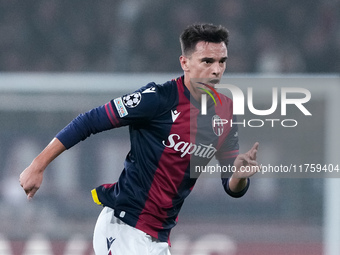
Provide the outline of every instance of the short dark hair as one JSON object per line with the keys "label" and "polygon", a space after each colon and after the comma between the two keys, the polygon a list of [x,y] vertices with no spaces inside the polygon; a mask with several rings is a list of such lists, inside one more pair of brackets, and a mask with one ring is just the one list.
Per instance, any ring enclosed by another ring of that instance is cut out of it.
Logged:
{"label": "short dark hair", "polygon": [[212,24],[195,24],[186,28],[183,32],[180,37],[180,42],[183,55],[190,55],[195,49],[198,42],[202,41],[207,42],[218,43],[225,42],[226,46],[228,46],[229,38],[229,33],[227,29],[220,25],[216,26]]}

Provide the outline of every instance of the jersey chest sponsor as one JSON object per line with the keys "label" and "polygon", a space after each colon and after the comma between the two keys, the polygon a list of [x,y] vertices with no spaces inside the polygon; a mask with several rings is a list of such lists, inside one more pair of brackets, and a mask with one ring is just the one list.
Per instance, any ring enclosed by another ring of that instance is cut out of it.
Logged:
{"label": "jersey chest sponsor", "polygon": [[217,149],[212,146],[212,144],[206,145],[201,143],[197,144],[192,143],[190,142],[182,141],[180,135],[176,134],[171,134],[170,136],[169,134],[167,141],[163,140],[162,143],[165,147],[169,148],[173,148],[176,152],[181,152],[180,158],[181,156],[182,158],[187,155],[192,155],[203,158],[209,158],[209,159],[213,157],[217,150]]}

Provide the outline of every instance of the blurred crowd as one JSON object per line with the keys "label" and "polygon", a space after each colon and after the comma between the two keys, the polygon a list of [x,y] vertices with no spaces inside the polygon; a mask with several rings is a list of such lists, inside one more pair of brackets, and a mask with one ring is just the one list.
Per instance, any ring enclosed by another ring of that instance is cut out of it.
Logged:
{"label": "blurred crowd", "polygon": [[340,73],[340,0],[302,0],[298,1],[288,0],[277,1],[263,0],[186,0],[180,1],[164,0],[160,1],[154,0],[35,0],[22,1],[18,0],[0,0],[0,71],[69,72],[181,72],[178,60],[180,49],[178,38],[180,33],[187,25],[197,22],[207,22],[225,25],[230,33],[229,57],[227,71],[233,73]]}

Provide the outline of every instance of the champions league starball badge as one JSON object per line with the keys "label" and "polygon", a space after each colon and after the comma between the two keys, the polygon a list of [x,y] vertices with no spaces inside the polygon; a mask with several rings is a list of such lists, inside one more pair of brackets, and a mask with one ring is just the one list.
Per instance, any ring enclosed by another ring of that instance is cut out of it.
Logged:
{"label": "champions league starball badge", "polygon": [[137,92],[133,93],[129,95],[124,96],[123,98],[123,102],[125,106],[129,108],[133,108],[137,106],[140,103],[141,99],[141,94],[140,92]]}

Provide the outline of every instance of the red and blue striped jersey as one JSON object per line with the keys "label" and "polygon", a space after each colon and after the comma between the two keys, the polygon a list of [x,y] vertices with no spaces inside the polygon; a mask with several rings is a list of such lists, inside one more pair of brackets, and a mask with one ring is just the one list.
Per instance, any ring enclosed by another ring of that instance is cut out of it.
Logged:
{"label": "red and blue striped jersey", "polygon": [[[211,100],[207,102],[207,115],[202,115],[200,103],[190,97],[190,92],[184,84],[184,76],[162,84],[150,83],[134,92],[115,99],[102,106],[80,115],[61,131],[57,134],[57,138],[64,144],[67,149],[91,135],[102,131],[124,126],[129,126],[131,149],[126,157],[121,175],[116,183],[102,185],[92,191],[93,199],[99,204],[113,208],[116,216],[126,223],[162,241],[168,241],[171,229],[176,225],[178,215],[184,200],[192,190],[197,178],[191,175],[195,166],[205,166],[215,156],[222,165],[232,165],[239,149],[237,131],[237,125],[213,125],[213,120],[217,118],[233,121],[232,100],[220,93],[221,103],[215,105]],[[248,185],[241,193],[234,193],[228,189],[228,178],[222,178],[222,185],[228,194],[235,197],[240,197],[247,191]]]}

